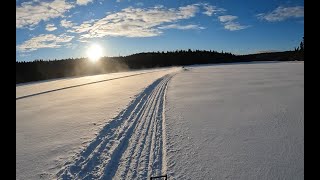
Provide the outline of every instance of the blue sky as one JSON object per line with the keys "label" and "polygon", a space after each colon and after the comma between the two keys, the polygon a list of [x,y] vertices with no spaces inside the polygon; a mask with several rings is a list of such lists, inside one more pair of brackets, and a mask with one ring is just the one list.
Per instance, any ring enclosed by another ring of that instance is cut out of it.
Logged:
{"label": "blue sky", "polygon": [[36,59],[54,59],[86,57],[86,49],[92,44],[99,44],[103,49],[103,56],[109,56],[128,55],[140,52],[173,50],[180,49],[197,49],[223,51],[231,52],[235,54],[244,54],[268,51],[278,51],[291,50],[298,46],[304,35],[304,1],[298,0],[216,0],[209,1],[183,0],[72,0],[40,0],[24,1],[16,0],[16,61],[28,61]]}

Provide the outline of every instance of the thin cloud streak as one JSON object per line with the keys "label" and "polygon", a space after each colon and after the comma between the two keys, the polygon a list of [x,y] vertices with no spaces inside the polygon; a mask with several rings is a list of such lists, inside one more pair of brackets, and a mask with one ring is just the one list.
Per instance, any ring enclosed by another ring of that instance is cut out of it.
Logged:
{"label": "thin cloud streak", "polygon": [[263,13],[256,15],[258,18],[259,19],[271,22],[277,22],[286,20],[290,18],[300,18],[304,17],[304,7],[302,6],[288,7],[284,7],[280,6],[276,8],[276,9],[269,13]]}

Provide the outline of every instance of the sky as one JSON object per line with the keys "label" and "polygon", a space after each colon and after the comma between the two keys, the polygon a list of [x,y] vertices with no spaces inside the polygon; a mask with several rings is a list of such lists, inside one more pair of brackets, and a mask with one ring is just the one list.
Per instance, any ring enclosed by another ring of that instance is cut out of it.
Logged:
{"label": "sky", "polygon": [[51,60],[56,59],[87,57],[86,51],[93,43],[101,46],[103,50],[103,56],[124,56],[140,52],[165,51],[185,49],[215,50],[240,54],[246,54],[264,52],[292,50],[299,45],[304,35],[304,0],[215,0],[208,1],[192,0],[34,0],[26,1],[16,0],[16,61],[31,61],[37,59]]}

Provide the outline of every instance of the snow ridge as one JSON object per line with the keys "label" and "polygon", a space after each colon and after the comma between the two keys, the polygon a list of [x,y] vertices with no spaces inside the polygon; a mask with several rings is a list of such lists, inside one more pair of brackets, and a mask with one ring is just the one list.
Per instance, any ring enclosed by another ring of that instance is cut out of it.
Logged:
{"label": "snow ridge", "polygon": [[57,174],[57,179],[147,179],[151,176],[158,176],[166,173],[166,150],[164,115],[164,105],[166,89],[169,81],[173,76],[173,74],[168,74],[158,79],[146,88],[121,112],[102,129],[94,140],[81,152],[73,157],[70,162],[66,162],[64,166]]}

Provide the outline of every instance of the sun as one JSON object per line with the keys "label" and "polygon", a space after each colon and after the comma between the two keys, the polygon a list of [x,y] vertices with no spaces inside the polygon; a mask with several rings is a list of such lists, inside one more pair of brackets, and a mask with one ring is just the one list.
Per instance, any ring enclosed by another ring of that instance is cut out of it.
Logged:
{"label": "sun", "polygon": [[90,61],[95,62],[101,58],[102,56],[102,48],[101,46],[97,44],[94,44],[90,46],[87,50],[87,55]]}

